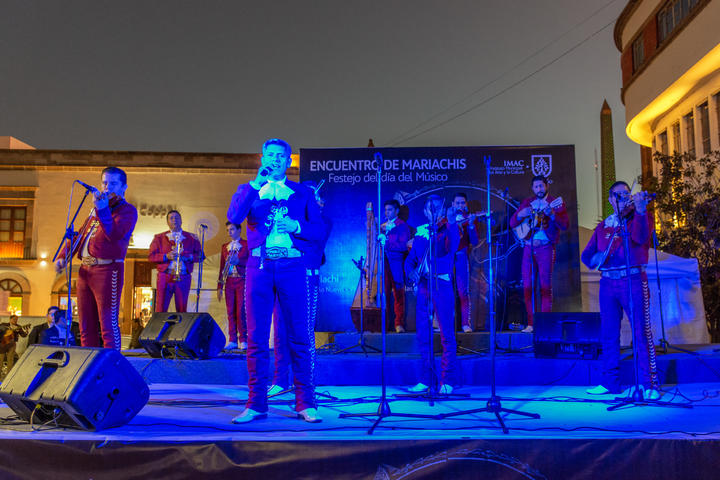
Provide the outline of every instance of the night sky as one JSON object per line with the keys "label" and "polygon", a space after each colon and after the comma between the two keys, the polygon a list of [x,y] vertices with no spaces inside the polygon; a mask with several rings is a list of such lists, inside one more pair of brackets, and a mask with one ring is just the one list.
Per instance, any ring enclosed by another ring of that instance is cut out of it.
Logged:
{"label": "night sky", "polygon": [[[378,146],[575,144],[581,225],[593,227],[597,217],[594,162],[600,151],[599,120],[603,98],[613,110],[618,178],[630,179],[640,173],[639,148],[624,135],[624,108],[621,102],[619,54],[612,39],[613,26],[626,0],[340,1],[210,1],[0,0],[0,135],[12,135],[37,148],[256,153],[266,137],[282,137],[298,148],[364,147],[371,136]],[[467,113],[434,129],[439,124],[469,109]]]}

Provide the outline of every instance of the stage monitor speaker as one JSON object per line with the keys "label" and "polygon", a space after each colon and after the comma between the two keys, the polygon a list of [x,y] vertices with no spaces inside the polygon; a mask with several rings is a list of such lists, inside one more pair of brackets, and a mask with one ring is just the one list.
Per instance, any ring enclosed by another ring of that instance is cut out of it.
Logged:
{"label": "stage monitor speaker", "polygon": [[120,352],[110,349],[83,347],[63,347],[43,345],[30,345],[0,385],[0,398],[23,420],[35,425],[67,427],[88,430],[98,430],[120,426],[129,422],[146,404],[149,398],[149,388],[139,373]]}
{"label": "stage monitor speaker", "polygon": [[545,313],[537,312],[534,317],[534,344],[535,356],[541,358],[568,358],[597,359],[600,351],[600,313],[594,312],[559,312]]}
{"label": "stage monitor speaker", "polygon": [[224,334],[218,325],[208,313],[189,313],[164,312],[154,314],[140,334],[139,343],[154,358],[200,359],[207,359],[217,356],[224,347],[226,339]]}

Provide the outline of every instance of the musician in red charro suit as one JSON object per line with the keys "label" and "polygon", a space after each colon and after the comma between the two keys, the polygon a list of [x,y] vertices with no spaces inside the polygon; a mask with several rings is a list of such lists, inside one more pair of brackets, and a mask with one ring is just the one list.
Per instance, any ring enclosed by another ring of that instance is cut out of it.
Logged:
{"label": "musician in red charro suit", "polygon": [[245,303],[245,272],[249,253],[246,240],[241,237],[241,224],[235,224],[229,221],[225,223],[231,241],[222,245],[217,291],[218,302],[222,299],[224,289],[228,320],[228,342],[225,347],[226,350],[231,350],[239,347],[242,351],[247,348],[247,333]]}
{"label": "musician in red charro suit", "polygon": [[[170,304],[170,300],[174,295],[176,312],[186,312],[194,263],[200,261],[201,255],[201,245],[195,235],[181,229],[182,219],[179,212],[172,210],[167,215],[166,219],[170,230],[155,235],[149,249],[149,261],[156,264],[158,272],[155,312],[167,312]],[[178,259],[177,249],[178,241],[181,245],[180,252]]]}
{"label": "musician in red charro suit", "polygon": [[[625,181],[616,181],[609,190],[609,202],[615,212],[597,225],[581,256],[582,262],[591,269],[597,268],[601,273],[599,296],[601,319],[601,359],[602,371],[601,384],[586,391],[591,394],[620,393],[620,327],[624,310],[629,318],[632,309],[633,341],[636,345],[639,382],[645,391],[644,397],[653,400],[660,399],[659,384],[649,309],[650,296],[645,268],[648,261],[648,251],[652,244],[653,215],[646,210],[649,198],[644,191],[631,196],[630,188]],[[623,233],[623,222],[627,227],[629,251],[625,253]]]}
{"label": "musician in red charro suit", "polygon": [[[439,393],[450,394],[460,381],[456,351],[457,349],[454,324],[454,295],[451,276],[456,252],[459,245],[460,235],[458,226],[455,221],[457,213],[452,207],[447,210],[447,218],[443,218],[442,206],[444,201],[437,195],[430,195],[426,201],[424,211],[429,223],[418,227],[411,250],[404,264],[406,276],[417,287],[416,306],[416,339],[422,362],[419,383],[408,390],[412,392],[423,392],[435,383],[435,368],[431,361],[431,351],[433,347],[430,341],[431,329],[430,313],[434,313],[440,329],[442,351]],[[432,306],[429,300],[432,296]]]}
{"label": "musician in red charro suit", "polygon": [[408,248],[407,244],[411,236],[411,232],[408,224],[398,217],[400,205],[397,200],[392,199],[384,202],[384,213],[387,220],[381,225],[379,239],[384,246],[385,256],[384,271],[386,299],[392,292],[393,299],[395,331],[399,333],[405,332],[405,290],[404,263],[408,253]]}
{"label": "musician in red charro suit", "polygon": [[542,176],[534,176],[531,183],[534,195],[522,201],[518,208],[511,218],[509,224],[511,228],[516,228],[524,222],[530,222],[532,229],[530,234],[531,238],[523,239],[522,277],[524,296],[528,321],[528,325],[522,332],[533,333],[533,314],[535,309],[533,303],[533,289],[534,285],[533,272],[537,275],[539,281],[541,302],[539,312],[550,312],[552,308],[552,275],[555,258],[555,250],[561,230],[566,230],[569,225],[568,213],[561,199],[548,195],[547,190],[548,186],[546,178]]}
{"label": "musician in red charro suit", "polygon": [[467,194],[460,192],[455,195],[452,204],[453,209],[457,212],[456,219],[460,232],[460,242],[454,260],[454,276],[456,291],[460,301],[461,315],[461,324],[463,332],[468,333],[473,331],[473,327],[471,324],[471,305],[469,292],[470,282],[470,270],[469,253],[472,247],[479,243],[478,231],[478,227],[475,215],[468,212],[467,201]]}
{"label": "musician in red charro suit", "polygon": [[121,349],[121,338],[118,322],[121,295],[124,278],[124,261],[131,236],[138,218],[137,210],[134,206],[125,201],[124,196],[127,186],[127,177],[124,171],[115,167],[107,167],[101,173],[101,191],[95,191],[93,195],[94,209],[80,230],[78,240],[71,246],[66,244],[55,264],[56,271],[61,272],[65,267],[68,253],[75,254],[83,261],[79,270],[77,284],[77,294],[82,346],[96,347],[100,346],[100,332],[104,348]]}

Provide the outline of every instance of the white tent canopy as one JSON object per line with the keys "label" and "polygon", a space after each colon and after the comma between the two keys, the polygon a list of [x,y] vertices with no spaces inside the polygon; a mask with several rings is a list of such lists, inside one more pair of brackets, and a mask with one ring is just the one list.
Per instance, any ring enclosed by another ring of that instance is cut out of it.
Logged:
{"label": "white tent canopy", "polygon": [[[708,344],[710,339],[705,316],[698,264],[696,258],[684,258],[658,251],[658,262],[662,301],[662,316],[664,320],[665,338],[670,344]],[[657,276],[653,250],[651,250],[647,273],[649,284],[651,317],[653,334],[656,344],[662,337],[661,311],[658,297]],[[583,311],[599,311],[598,295],[600,276],[599,272],[589,270],[581,264],[581,274],[583,305]],[[625,316],[621,330],[621,345],[629,345],[631,338],[629,323]],[[592,231],[580,228],[580,248],[583,249]]]}

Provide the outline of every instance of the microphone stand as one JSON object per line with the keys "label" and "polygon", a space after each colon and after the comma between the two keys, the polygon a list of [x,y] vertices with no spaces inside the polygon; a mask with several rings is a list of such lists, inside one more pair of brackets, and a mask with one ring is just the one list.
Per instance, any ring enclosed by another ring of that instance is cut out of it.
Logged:
{"label": "microphone stand", "polygon": [[490,325],[491,387],[491,395],[484,408],[480,408],[437,415],[437,418],[442,419],[482,412],[488,412],[494,414],[504,433],[508,435],[509,431],[500,414],[502,412],[515,414],[537,419],[541,418],[539,414],[526,412],[504,408],[501,403],[501,399],[496,393],[496,328],[495,305],[495,293],[493,259],[492,242],[492,223],[490,202],[491,198],[490,193],[490,168],[491,158],[488,154],[484,159],[486,170],[487,196],[486,225],[486,239],[488,247],[488,306]]}
{"label": "microphone stand", "polygon": [[[627,281],[628,301],[628,310],[627,312],[630,323],[632,335],[632,344],[634,364],[634,378],[635,380],[633,390],[627,397],[616,397],[615,399],[618,403],[607,408],[608,411],[613,411],[625,406],[650,405],[683,408],[693,408],[692,404],[682,404],[644,398],[644,392],[640,387],[639,371],[638,342],[635,325],[636,320],[635,316],[633,299],[632,280],[630,260],[630,244],[627,220],[621,213],[617,213],[620,219],[621,235],[623,239],[623,244],[625,264],[625,272]],[[649,348],[654,348],[654,345],[649,345]],[[615,193],[617,199],[617,193]]]}
{"label": "microphone stand", "polygon": [[[421,393],[410,393],[398,394],[392,395],[396,398],[412,398],[427,399],[429,406],[434,406],[435,400],[441,399],[460,398],[467,398],[470,394],[460,394],[456,393],[444,394],[439,393],[438,377],[435,366],[434,345],[434,336],[433,319],[437,319],[437,311],[434,300],[434,292],[438,291],[437,264],[437,244],[438,228],[437,224],[440,218],[440,214],[444,209],[444,200],[439,212],[434,212],[434,206],[431,202],[431,209],[432,215],[428,227],[428,252],[429,256],[428,267],[428,296],[427,301],[428,323],[428,332],[427,330],[430,360],[429,361],[429,373],[430,381],[426,391]],[[449,255],[455,255],[455,252],[450,252]],[[423,280],[418,279],[418,284]],[[453,324],[453,334],[455,333]]]}
{"label": "microphone stand", "polygon": [[[73,242],[81,240],[78,238],[79,233],[74,231],[74,223],[84,203],[91,191],[87,187],[85,193],[72,218],[66,225],[65,232],[53,257],[52,262],[56,261],[59,254],[66,242],[70,242],[66,255],[65,273],[67,282],[67,302],[68,308],[66,316],[67,327],[65,339],[65,347],[69,346],[69,338],[71,334],[72,326],[72,309],[73,307],[71,298],[72,292],[72,269],[73,253],[77,244]],[[71,202],[67,210],[69,214]],[[70,203],[72,200],[72,187],[71,190],[71,196]]]}
{"label": "microphone stand", "polygon": [[336,354],[348,352],[359,346],[361,350],[367,358],[369,348],[379,354],[380,350],[373,346],[366,345],[364,335],[364,302],[363,295],[365,271],[364,264],[364,257],[361,256],[359,260],[350,259],[351,260],[360,273],[359,285],[360,287],[360,326],[358,343],[334,352]]}
{"label": "microphone stand", "polygon": [[197,285],[196,292],[196,302],[195,313],[199,312],[200,295],[202,286],[203,266],[205,258],[204,251],[205,235],[207,228],[206,226],[201,224],[200,226],[201,230],[201,256],[199,264]]}
{"label": "microphone stand", "polygon": [[[380,307],[381,315],[381,336],[382,340],[381,357],[381,395],[377,411],[372,413],[362,413],[340,414],[337,418],[372,417],[378,417],[367,431],[367,435],[372,435],[375,429],[383,419],[393,416],[397,417],[414,418],[435,418],[437,416],[405,413],[392,413],[387,397],[387,389],[385,372],[386,350],[386,337],[387,333],[386,322],[386,306],[384,265],[385,255],[385,245],[381,242],[377,266],[378,276],[377,300]],[[376,152],[373,157],[377,163],[377,191],[378,211],[377,218],[380,220],[382,211],[382,180],[383,158],[381,152]]]}

